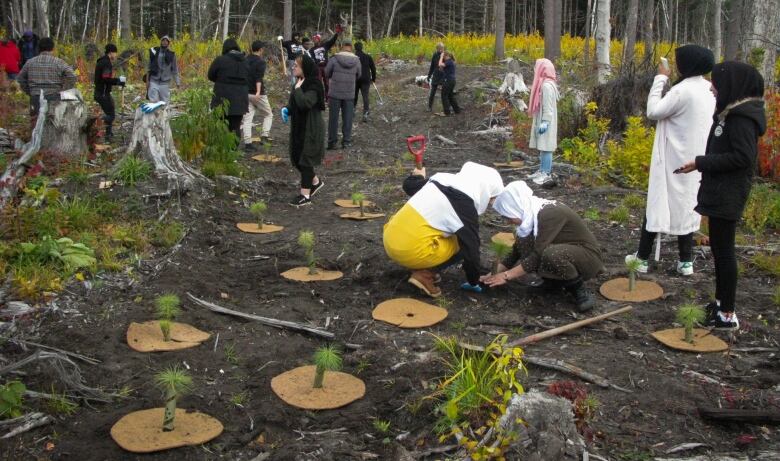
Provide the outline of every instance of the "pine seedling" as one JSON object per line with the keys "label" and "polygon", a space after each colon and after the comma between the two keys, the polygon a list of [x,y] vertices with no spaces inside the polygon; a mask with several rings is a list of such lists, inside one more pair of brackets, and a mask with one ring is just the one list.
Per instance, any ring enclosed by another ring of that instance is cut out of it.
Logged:
{"label": "pine seedling", "polygon": [[155,377],[155,384],[164,392],[165,406],[163,424],[163,431],[170,431],[174,430],[174,423],[177,400],[192,389],[192,378],[182,369],[176,366],[167,369],[159,373]]}
{"label": "pine seedling", "polygon": [[324,379],[325,371],[336,371],[340,369],[342,365],[342,360],[341,353],[337,347],[332,345],[328,345],[317,350],[314,355],[314,362],[316,366],[315,378],[313,385],[314,388],[322,388]]}
{"label": "pine seedling", "polygon": [[495,256],[495,260],[493,270],[494,275],[498,273],[499,266],[504,258],[510,254],[512,250],[512,247],[503,242],[492,241],[490,247]]}
{"label": "pine seedling", "polygon": [[689,343],[693,343],[693,328],[696,323],[700,323],[704,321],[706,317],[706,313],[701,307],[690,304],[686,304],[677,309],[676,321],[684,326],[684,340]]}
{"label": "pine seedling", "polygon": [[173,319],[177,317],[180,313],[180,300],[178,296],[174,294],[165,294],[156,299],[157,316],[159,320],[159,325],[165,341],[170,341],[170,333]]}
{"label": "pine seedling", "polygon": [[259,201],[250,205],[250,212],[255,218],[259,229],[263,229],[263,218],[267,210],[267,206],[265,202]]}
{"label": "pine seedling", "polygon": [[636,286],[636,282],[637,274],[638,270],[642,263],[639,259],[634,258],[626,262],[626,266],[628,270],[629,280],[629,292],[635,291]]}
{"label": "pine seedling", "polygon": [[514,142],[510,139],[505,142],[506,161],[509,165],[512,161],[512,153],[515,148]]}
{"label": "pine seedling", "polygon": [[364,218],[364,205],[365,195],[359,192],[356,192],[351,195],[351,197],[353,205],[359,205],[360,211],[360,216]]}
{"label": "pine seedling", "polygon": [[306,254],[307,264],[309,267],[309,274],[312,275],[318,273],[315,265],[316,261],[314,253],[314,249],[315,237],[313,231],[300,231],[298,239],[298,244],[304,249]]}

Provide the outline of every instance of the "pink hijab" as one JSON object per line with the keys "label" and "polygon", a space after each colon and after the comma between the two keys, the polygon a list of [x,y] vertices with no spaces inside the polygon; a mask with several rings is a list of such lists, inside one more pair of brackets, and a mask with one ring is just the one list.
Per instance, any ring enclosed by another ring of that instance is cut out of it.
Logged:
{"label": "pink hijab", "polygon": [[553,64],[548,58],[536,59],[534,71],[534,79],[532,85],[529,102],[528,114],[533,115],[539,111],[541,104],[541,94],[542,86],[545,81],[549,81],[556,82],[557,80],[555,69]]}

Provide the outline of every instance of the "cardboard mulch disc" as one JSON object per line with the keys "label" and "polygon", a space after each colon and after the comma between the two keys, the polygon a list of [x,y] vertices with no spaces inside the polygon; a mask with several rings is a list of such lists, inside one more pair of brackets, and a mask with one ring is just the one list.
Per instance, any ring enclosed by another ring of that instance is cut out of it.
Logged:
{"label": "cardboard mulch disc", "polygon": [[502,232],[494,235],[491,240],[494,242],[501,242],[509,246],[513,246],[515,242],[515,235],[512,233]]}
{"label": "cardboard mulch disc", "polygon": [[706,329],[695,328],[693,331],[693,343],[689,343],[684,340],[684,328],[674,328],[654,332],[650,334],[660,342],[669,347],[680,350],[695,352],[720,352],[728,349],[728,344],[716,336]]}
{"label": "cardboard mulch disc", "polygon": [[339,271],[333,271],[318,269],[316,273],[310,275],[308,267],[297,267],[281,273],[281,275],[290,280],[307,282],[314,281],[330,281],[339,279],[343,277],[343,273]]}
{"label": "cardboard mulch disc", "polygon": [[262,162],[275,163],[281,162],[282,160],[281,158],[273,155],[260,154],[260,155],[253,156],[252,159]]}
{"label": "cardboard mulch disc", "polygon": [[[345,208],[359,208],[359,204],[355,204],[349,199],[339,199],[334,201],[337,206]],[[364,208],[373,206],[375,204],[372,202],[367,200],[363,200]]]}
{"label": "cardboard mulch disc", "polygon": [[246,233],[260,234],[264,234],[278,232],[284,229],[284,226],[280,226],[269,224],[263,224],[262,228],[259,227],[257,223],[237,223],[236,225],[239,230]]}
{"label": "cardboard mulch disc", "polygon": [[359,211],[354,211],[348,213],[340,214],[341,219],[360,220],[368,220],[380,218],[386,216],[382,213],[372,213],[364,212],[362,217]]}
{"label": "cardboard mulch disc", "polygon": [[610,280],[601,285],[600,292],[605,298],[615,301],[638,302],[642,302],[654,300],[660,298],[664,293],[662,287],[656,283],[651,281],[637,280],[635,288],[632,292],[628,290],[629,280],[628,278],[623,277]]}
{"label": "cardboard mulch disc", "polygon": [[164,408],[154,408],[134,412],[124,416],[112,427],[110,433],[115,442],[122,448],[128,451],[136,453],[148,453],[185,446],[200,445],[218,437],[223,431],[223,426],[220,421],[208,415],[198,412],[188,412],[182,409],[176,409],[174,431],[162,431]]}
{"label": "cardboard mulch disc", "polygon": [[520,160],[515,160],[517,161],[503,162],[495,162],[493,163],[494,167],[501,168],[519,168],[523,166],[524,162]]}
{"label": "cardboard mulch disc", "polygon": [[322,388],[316,389],[312,387],[316,371],[316,366],[310,365],[293,369],[274,377],[271,381],[272,389],[280,399],[295,407],[312,410],[322,410],[339,408],[365,396],[365,383],[358,378],[346,373],[331,371],[325,372]]}
{"label": "cardboard mulch disc", "polygon": [[448,315],[448,310],[435,306],[410,298],[399,298],[382,302],[372,311],[372,317],[376,320],[382,321],[403,328],[418,328],[427,327],[438,323],[445,319]]}
{"label": "cardboard mulch disc", "polygon": [[186,324],[175,322],[171,324],[171,340],[165,342],[158,321],[148,321],[143,323],[139,323],[133,322],[129,325],[126,336],[128,345],[133,349],[139,352],[169,351],[178,350],[194,347],[209,339],[210,334]]}

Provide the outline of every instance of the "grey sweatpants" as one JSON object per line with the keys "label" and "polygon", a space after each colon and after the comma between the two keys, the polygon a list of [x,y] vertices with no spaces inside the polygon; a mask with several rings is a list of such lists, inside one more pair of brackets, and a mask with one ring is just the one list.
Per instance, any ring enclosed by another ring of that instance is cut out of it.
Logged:
{"label": "grey sweatpants", "polygon": [[352,128],[354,113],[354,100],[350,99],[338,99],[330,97],[329,103],[328,138],[328,145],[335,145],[338,140],[339,112],[341,111],[342,119],[342,132],[343,136],[342,143],[351,143]]}
{"label": "grey sweatpants", "polygon": [[169,104],[170,100],[170,87],[169,83],[157,82],[153,80],[149,83],[148,95],[149,101],[153,103],[163,101]]}

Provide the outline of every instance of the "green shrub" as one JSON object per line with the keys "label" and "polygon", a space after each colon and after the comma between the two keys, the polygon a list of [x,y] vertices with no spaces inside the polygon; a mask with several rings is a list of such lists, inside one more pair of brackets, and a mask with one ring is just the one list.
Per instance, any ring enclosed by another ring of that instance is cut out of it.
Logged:
{"label": "green shrub", "polygon": [[25,385],[19,381],[11,381],[0,387],[0,418],[5,419],[10,419],[19,417],[23,415],[23,403],[22,398],[26,390]]}
{"label": "green shrub", "polygon": [[167,221],[165,222],[159,222],[151,229],[150,238],[151,244],[157,247],[166,248],[170,248],[177,244],[184,235],[184,227],[180,222],[174,221]]}
{"label": "green shrub", "polygon": [[587,220],[594,221],[598,221],[600,217],[600,213],[598,209],[594,208],[588,208],[588,209],[584,211],[583,215]]}
{"label": "green shrub", "polygon": [[600,178],[604,162],[600,146],[604,138],[608,133],[609,120],[598,117],[596,115],[597,105],[593,102],[586,104],[585,111],[587,123],[586,126],[580,129],[577,136],[561,140],[560,145],[564,159],[573,164],[594,173],[597,179]]}
{"label": "green shrub", "polygon": [[780,254],[774,254],[776,255],[762,253],[758,253],[752,257],[751,261],[754,266],[776,277],[780,277]]}
{"label": "green shrub", "polygon": [[744,211],[743,216],[745,226],[749,231],[755,235],[759,235],[764,232],[767,228],[776,228],[780,227],[780,192],[771,186],[766,184],[761,184],[753,187]]}
{"label": "green shrub", "polygon": [[629,210],[626,206],[620,205],[609,212],[608,217],[609,220],[621,224],[628,224],[630,215]]}
{"label": "green shrub", "polygon": [[622,177],[627,185],[633,187],[646,188],[649,176],[649,167],[655,133],[654,129],[645,126],[641,117],[627,117],[627,128],[623,136],[622,142],[611,141],[607,143],[609,155],[607,163],[611,173],[617,173]]}
{"label": "green shrub", "polygon": [[133,187],[137,183],[145,180],[149,178],[153,170],[152,164],[144,159],[138,157],[134,155],[126,155],[116,166],[112,174],[114,179],[128,186]]}
{"label": "green shrub", "polygon": [[631,194],[626,196],[623,200],[623,205],[632,210],[643,210],[646,206],[646,201],[645,197],[640,195],[635,194]]}

